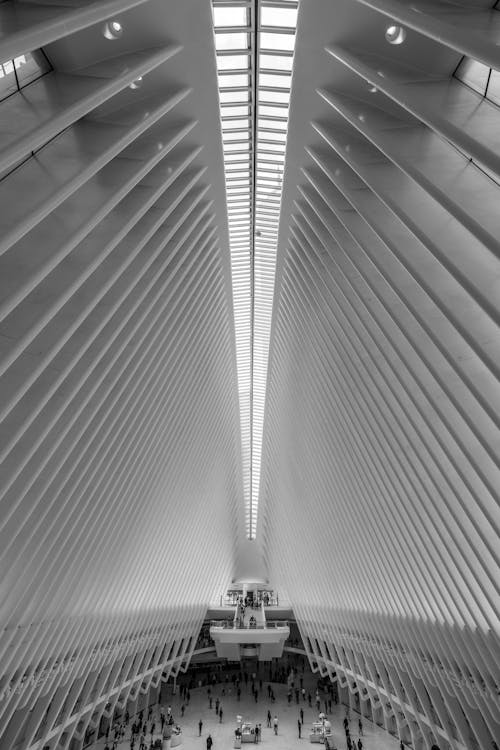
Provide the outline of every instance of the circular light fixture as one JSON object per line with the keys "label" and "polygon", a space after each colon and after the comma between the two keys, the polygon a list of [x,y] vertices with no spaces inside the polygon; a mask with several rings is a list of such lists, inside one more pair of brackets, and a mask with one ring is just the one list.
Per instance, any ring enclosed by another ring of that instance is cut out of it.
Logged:
{"label": "circular light fixture", "polygon": [[364,114],[359,114],[358,117],[359,121],[364,122],[365,122],[365,118],[366,119]]}
{"label": "circular light fixture", "polygon": [[141,87],[143,80],[142,76],[140,76],[132,82],[129,87],[133,90],[136,90]]}
{"label": "circular light fixture", "polygon": [[403,27],[396,25],[391,25],[386,29],[385,36],[386,40],[391,44],[398,45],[404,42],[406,37],[406,31]]}
{"label": "circular light fixture", "polygon": [[114,40],[118,39],[122,36],[123,30],[121,23],[117,20],[112,20],[105,23],[103,29],[103,34],[106,39],[110,40]]}
{"label": "circular light fixture", "polygon": [[370,85],[369,89],[369,93],[377,93],[378,90],[376,86],[372,85]]}

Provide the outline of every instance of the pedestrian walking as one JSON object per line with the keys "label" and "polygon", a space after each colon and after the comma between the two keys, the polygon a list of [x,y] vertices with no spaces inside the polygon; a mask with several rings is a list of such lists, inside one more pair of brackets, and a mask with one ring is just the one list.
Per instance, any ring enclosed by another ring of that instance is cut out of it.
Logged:
{"label": "pedestrian walking", "polygon": [[200,719],[198,724],[199,730],[199,735],[200,737],[202,733],[203,723],[202,719]]}
{"label": "pedestrian walking", "polygon": [[258,741],[258,726],[256,723],[254,731],[254,743],[256,744]]}
{"label": "pedestrian walking", "polygon": [[223,711],[221,706],[219,709],[219,723],[222,723]]}
{"label": "pedestrian walking", "polygon": [[358,723],[359,731],[359,735],[362,736],[363,736],[363,727],[362,720],[360,717]]}
{"label": "pedestrian walking", "polygon": [[304,722],[304,713],[302,707],[300,710],[300,718],[302,725]]}
{"label": "pedestrian walking", "polygon": [[302,724],[300,719],[299,718],[297,723],[298,725],[298,737],[300,740],[301,736],[301,730]]}
{"label": "pedestrian walking", "polygon": [[278,733],[278,719],[276,715],[275,714],[273,721],[274,734],[277,735]]}
{"label": "pedestrian walking", "polygon": [[183,703],[181,706],[181,717],[185,716],[184,715],[185,710],[185,706]]}
{"label": "pedestrian walking", "polygon": [[267,727],[270,728],[271,728],[271,720],[272,718],[270,710],[268,708],[267,717]]}
{"label": "pedestrian walking", "polygon": [[358,738],[357,747],[358,745],[358,750],[362,750],[363,746],[363,744],[361,738]]}
{"label": "pedestrian walking", "polygon": [[207,750],[211,750],[213,743],[213,741],[211,736],[210,733],[207,737],[206,742],[206,746]]}
{"label": "pedestrian walking", "polygon": [[215,704],[216,715],[218,715],[219,711],[219,707],[220,703],[219,698],[217,698]]}

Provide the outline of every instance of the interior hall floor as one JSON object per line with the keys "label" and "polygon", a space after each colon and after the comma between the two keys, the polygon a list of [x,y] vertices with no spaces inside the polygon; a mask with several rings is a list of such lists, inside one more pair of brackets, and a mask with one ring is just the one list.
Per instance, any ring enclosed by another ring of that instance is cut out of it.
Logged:
{"label": "interior hall floor", "polygon": [[[300,704],[296,703],[295,696],[289,705],[287,697],[288,687],[282,683],[270,683],[263,679],[263,689],[259,693],[257,703],[252,695],[250,679],[247,686],[242,681],[241,698],[238,702],[234,686],[230,683],[216,683],[211,689],[213,708],[209,708],[207,686],[191,689],[189,705],[178,693],[172,696],[169,685],[169,699],[161,704],[165,709],[170,705],[175,722],[182,727],[182,743],[177,750],[206,750],[206,740],[209,733],[213,740],[212,750],[233,750],[237,715],[241,715],[244,723],[261,724],[262,737],[259,743],[263,750],[304,750],[308,747],[323,750],[323,745],[309,743],[309,733],[313,722],[317,721],[318,713],[314,704],[317,675],[304,674],[304,687],[312,696],[312,707],[300,697]],[[363,750],[399,750],[399,741],[379,727],[363,718]],[[332,704],[332,712],[326,715],[332,724],[332,746],[337,750],[347,750],[343,721],[346,714],[346,706]],[[350,710],[350,736],[357,743],[359,736],[358,726],[359,714]],[[117,746],[118,750],[130,750],[130,725],[135,717],[131,717],[124,738]],[[274,734],[273,728],[267,728],[267,710],[279,719],[278,736]],[[156,704],[151,718],[155,718],[156,730],[153,739],[160,738],[160,707]],[[304,710],[304,723],[302,729],[302,739],[298,737],[298,721],[300,708]],[[88,747],[92,750],[104,750],[106,740],[102,738]],[[223,710],[222,723],[216,714],[215,701],[218,696]],[[267,684],[272,686],[275,696],[274,704],[267,697]],[[253,744],[242,743],[242,750],[251,749]],[[201,718],[203,725],[201,738],[198,725]],[[151,735],[147,733],[146,741],[149,750]],[[111,732],[108,743],[111,749],[113,736]],[[185,708],[183,717],[180,709],[184,703]],[[151,719],[148,723],[148,732],[151,724]],[[136,741],[135,750],[140,746]],[[259,676],[255,682],[259,685]]]}

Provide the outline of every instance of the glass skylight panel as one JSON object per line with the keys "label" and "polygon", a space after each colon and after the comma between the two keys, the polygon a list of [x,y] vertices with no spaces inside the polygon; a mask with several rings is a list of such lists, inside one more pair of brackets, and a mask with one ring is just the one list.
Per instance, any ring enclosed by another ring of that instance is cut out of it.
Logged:
{"label": "glass skylight panel", "polygon": [[288,108],[284,104],[280,107],[266,104],[260,104],[258,110],[260,115],[264,115],[273,116],[280,118],[288,118]]}
{"label": "glass skylight panel", "polygon": [[295,29],[297,21],[297,8],[285,8],[269,7],[263,6],[260,11],[260,20],[261,26],[265,26],[286,27]]}
{"label": "glass skylight panel", "polygon": [[230,105],[221,106],[221,110],[222,118],[227,117],[240,117],[249,114],[249,106],[247,105],[234,106]]}
{"label": "glass skylight panel", "polygon": [[281,143],[285,144],[286,138],[286,132],[281,132],[277,133],[266,129],[260,128],[261,139],[268,141],[273,141],[277,143]]}
{"label": "glass skylight panel", "polygon": [[263,50],[293,51],[295,43],[295,35],[291,34],[268,32],[261,32],[260,37],[260,49]]}
{"label": "glass skylight panel", "polygon": [[219,71],[228,70],[237,70],[248,69],[249,65],[249,59],[248,55],[219,54],[217,57],[217,67]]}
{"label": "glass skylight panel", "polygon": [[[242,154],[238,153],[226,153],[224,157],[225,161],[230,162],[240,162],[242,159]],[[247,161],[248,163],[250,159],[249,155],[248,154]]]}
{"label": "glass skylight panel", "polygon": [[259,87],[276,87],[290,89],[291,76],[288,74],[260,73],[258,81]]}
{"label": "glass skylight panel", "polygon": [[248,90],[243,90],[239,91],[219,91],[220,101],[222,104],[227,103],[243,103],[248,100],[249,96]]}
{"label": "glass skylight panel", "polygon": [[260,69],[291,71],[293,58],[290,54],[286,56],[277,54],[273,55],[260,53],[259,62]]}
{"label": "glass skylight panel", "polygon": [[284,119],[275,119],[263,117],[259,117],[257,123],[258,129],[267,129],[271,128],[274,130],[278,130],[282,131],[286,134],[287,126],[287,120],[283,118]]}
{"label": "glass skylight panel", "polygon": [[239,119],[232,119],[228,120],[222,119],[222,131],[238,128],[250,128],[250,123],[248,118],[243,118]]}
{"label": "glass skylight panel", "polygon": [[216,50],[233,50],[235,51],[248,49],[249,45],[249,35],[244,32],[233,32],[229,33],[217,33],[215,36]]}
{"label": "glass skylight panel", "polygon": [[288,91],[282,91],[270,90],[263,88],[259,88],[259,102],[267,104],[281,104],[288,105],[289,101],[290,95]]}
{"label": "glass skylight panel", "polygon": [[214,6],[213,11],[214,25],[216,28],[221,27],[233,27],[246,26],[248,23],[248,12],[246,7],[236,6],[227,6]]}
{"label": "glass skylight panel", "polygon": [[249,78],[248,74],[234,73],[224,73],[218,75],[219,84],[219,88],[248,87],[249,83]]}
{"label": "glass skylight panel", "polygon": [[239,130],[237,131],[223,132],[223,142],[230,141],[239,141],[246,140],[248,143],[248,138],[249,134],[248,131]]}

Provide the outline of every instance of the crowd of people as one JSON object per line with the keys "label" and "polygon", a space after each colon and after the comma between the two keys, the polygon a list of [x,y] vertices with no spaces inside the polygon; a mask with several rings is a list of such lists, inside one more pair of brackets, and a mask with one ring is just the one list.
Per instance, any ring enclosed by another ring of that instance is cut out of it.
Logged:
{"label": "crowd of people", "polygon": [[[305,673],[303,661],[297,655],[286,666],[283,661],[273,662],[264,670],[263,665],[255,665],[255,671],[235,666],[207,673],[191,672],[177,686],[179,692],[174,701],[176,714],[182,717],[190,704],[192,690],[196,691],[195,711],[200,707],[200,687],[205,693],[209,712],[214,711],[215,721],[210,719],[205,708],[201,716],[190,717],[197,722],[198,736],[206,742],[207,750],[218,750],[220,732],[214,727],[226,721],[228,715],[233,721],[244,690],[245,696],[245,710],[254,715],[253,721],[242,724],[242,716],[236,715],[235,747],[240,747],[242,730],[246,740],[258,744],[263,738],[263,725],[276,735],[280,734],[280,704],[286,708],[285,732],[290,733],[290,710],[293,704],[297,706],[296,723],[298,738],[309,737],[309,732],[318,730],[318,721],[323,723],[322,740],[327,750],[344,750],[339,740],[343,727],[345,734],[346,750],[364,750],[364,739],[362,717],[356,717],[358,733],[355,739],[348,711],[343,719],[339,716],[337,688],[326,680],[316,680],[309,672]],[[165,703],[169,688],[164,687],[159,703],[145,708],[131,717],[127,711],[113,722],[106,732],[104,748],[99,744],[99,750],[126,750],[149,750],[162,747],[163,739],[182,730],[173,717],[172,705]],[[249,690],[255,703],[263,707],[249,710],[248,699]],[[263,724],[258,721],[260,710],[262,715]],[[334,716],[338,726],[333,728]],[[308,721],[311,728],[307,731]]]}

